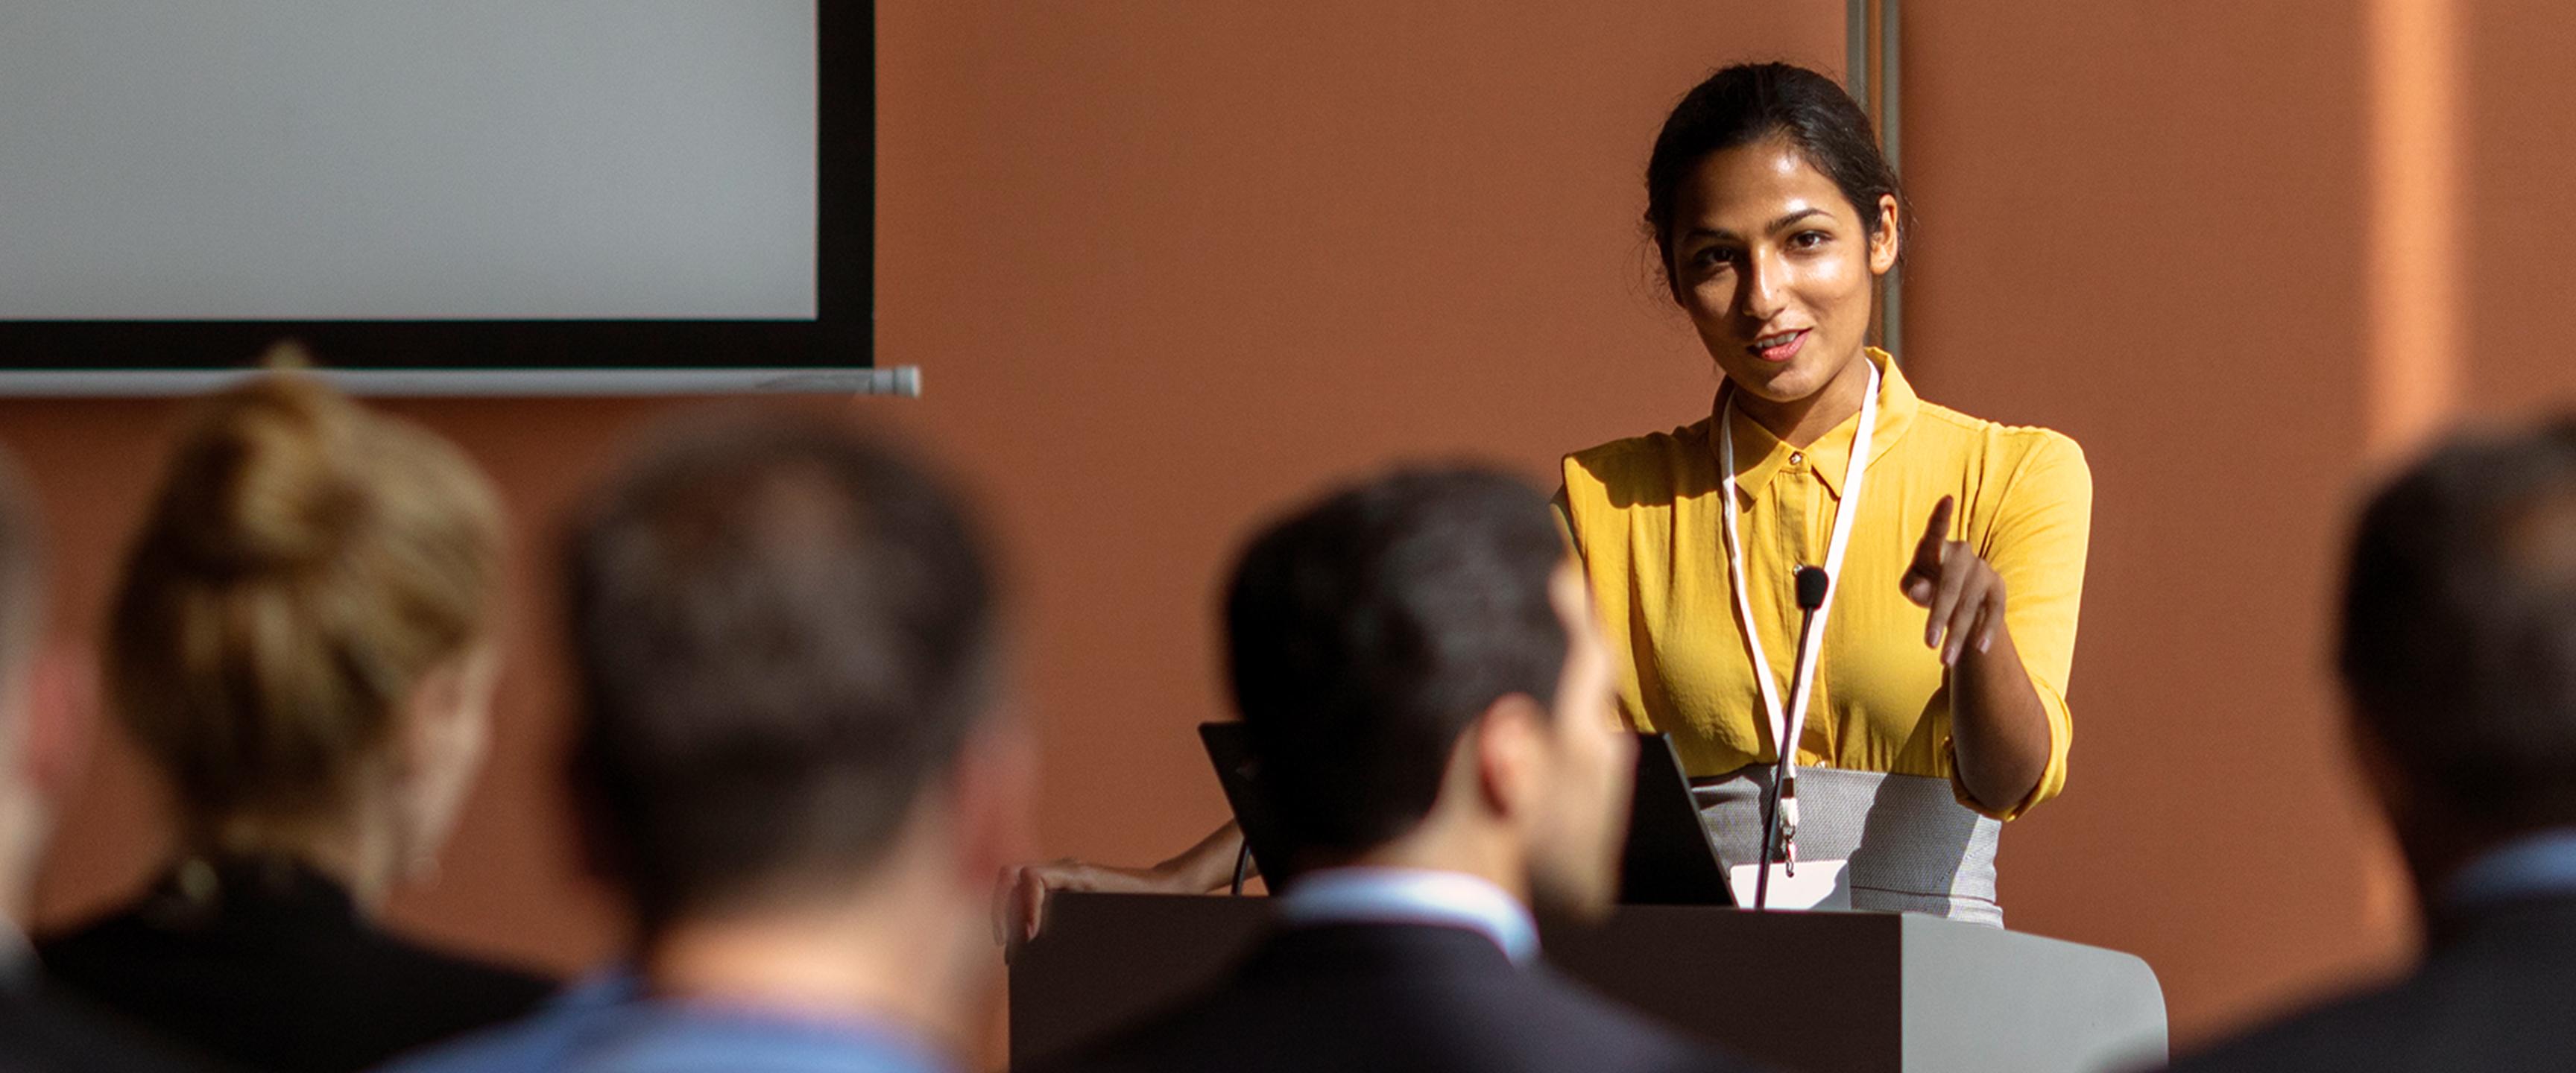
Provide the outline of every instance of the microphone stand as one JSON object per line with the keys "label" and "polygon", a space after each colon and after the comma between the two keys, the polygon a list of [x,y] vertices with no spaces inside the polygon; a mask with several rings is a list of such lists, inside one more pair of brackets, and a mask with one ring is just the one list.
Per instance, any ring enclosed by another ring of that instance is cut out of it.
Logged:
{"label": "microphone stand", "polygon": [[[1764,823],[1756,885],[1755,911],[1767,911],[1767,893],[1773,863],[1789,861],[1787,845],[1794,836],[1794,828],[1784,829],[1782,811],[1783,799],[1795,800],[1794,759],[1797,743],[1790,739],[1777,743],[1778,751],[1773,781],[1762,798]],[[1801,565],[1795,573],[1796,598],[1801,610],[1801,625],[1792,670],[1791,691],[1784,704],[1784,738],[1790,733],[1788,713],[1795,713],[1804,691],[1796,669],[1805,664],[1816,612],[1822,605],[1832,580],[1822,568]],[[1769,668],[1760,668],[1759,673],[1770,674]]]}

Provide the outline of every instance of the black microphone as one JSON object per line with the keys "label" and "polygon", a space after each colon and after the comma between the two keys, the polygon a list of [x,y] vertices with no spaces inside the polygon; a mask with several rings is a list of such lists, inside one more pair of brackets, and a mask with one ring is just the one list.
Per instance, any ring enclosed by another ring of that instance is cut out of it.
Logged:
{"label": "black microphone", "polygon": [[1826,571],[1819,567],[1803,564],[1795,573],[1796,600],[1801,610],[1810,615],[1821,607],[1829,587],[1830,579]]}
{"label": "black microphone", "polygon": [[[1795,798],[1793,767],[1796,742],[1781,741],[1773,785],[1764,798],[1764,830],[1761,846],[1761,870],[1757,875],[1755,909],[1767,911],[1767,890],[1771,864],[1786,859],[1787,843],[1794,833],[1783,828],[1781,804],[1783,797]],[[1795,598],[1801,611],[1801,622],[1790,693],[1784,702],[1783,714],[1796,711],[1800,695],[1795,669],[1804,664],[1816,611],[1821,608],[1830,587],[1831,577],[1820,567],[1802,564],[1794,573]]]}

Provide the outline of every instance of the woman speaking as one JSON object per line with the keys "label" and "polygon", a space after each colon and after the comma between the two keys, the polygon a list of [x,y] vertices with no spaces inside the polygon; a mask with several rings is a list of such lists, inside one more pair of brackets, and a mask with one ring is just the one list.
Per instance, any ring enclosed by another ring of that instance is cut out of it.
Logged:
{"label": "woman speaking", "polygon": [[[1840,884],[1854,908],[1908,910],[1999,923],[1993,859],[2000,826],[2062,788],[2071,729],[2065,698],[2089,528],[2090,474],[2074,441],[2045,429],[2005,427],[1919,400],[1888,355],[1864,345],[1876,281],[1899,263],[1905,202],[1859,107],[1832,80],[1798,67],[1770,64],[1724,68],[1688,94],[1669,117],[1649,158],[1647,217],[1670,291],[1725,379],[1709,418],[1677,431],[1612,442],[1566,458],[1562,506],[1612,644],[1626,654],[1621,705],[1639,727],[1672,734],[1728,862],[1759,860],[1775,775],[1792,774],[1786,853]],[[1795,742],[1794,767],[1779,766],[1781,741]],[[1802,567],[1822,575],[1800,599]]]}
{"label": "woman speaking", "polygon": [[[1567,456],[1559,504],[1621,668],[1620,707],[1638,728],[1672,735],[1742,900],[1924,912],[2000,924],[1993,861],[2000,827],[2062,788],[2071,726],[2065,699],[2089,529],[2091,477],[2077,444],[2059,433],[1980,420],[1918,399],[1888,354],[1865,345],[1877,281],[1900,262],[1906,203],[1863,112],[1830,78],[1789,64],[1725,67],[1694,88],[1669,115],[1649,157],[1645,216],[1668,288],[1725,380],[1706,419],[1678,430],[1612,442]],[[1229,876],[1238,840],[1230,827],[1150,870],[1065,862],[1025,868],[1015,881],[1020,928],[1032,930],[1046,889],[1211,890]]]}

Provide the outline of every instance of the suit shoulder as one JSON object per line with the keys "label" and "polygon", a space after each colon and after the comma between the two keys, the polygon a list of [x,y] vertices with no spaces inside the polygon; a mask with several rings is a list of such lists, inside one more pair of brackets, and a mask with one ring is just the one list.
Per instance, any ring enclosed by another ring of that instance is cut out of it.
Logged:
{"label": "suit shoulder", "polygon": [[0,1067],[32,1073],[83,1073],[114,1070],[120,1073],[186,1073],[216,1068],[203,1060],[189,1055],[179,1046],[76,996],[59,994],[49,987],[19,987],[0,998]]}
{"label": "suit shoulder", "polygon": [[[1341,981],[1328,990],[1300,987],[1231,991],[1184,1004],[1072,1053],[1032,1065],[1032,1073],[1170,1073],[1220,1067],[1250,1073],[1311,1069],[1398,1070],[1421,1073],[1747,1073],[1755,1068],[1580,987],[1544,974],[1508,974],[1477,978],[1428,974],[1409,980]],[[1337,1025],[1334,1032],[1316,1033],[1315,1024]]]}
{"label": "suit shoulder", "polygon": [[2365,1068],[2411,1069],[2434,1068],[2407,1059],[2426,1039],[2418,989],[2410,982],[2334,1001],[2259,1028],[2174,1063],[2174,1073],[2230,1073],[2264,1071],[2287,1073]]}
{"label": "suit shoulder", "polygon": [[1584,1051],[1601,1056],[1605,1061],[1583,1066],[1587,1073],[1603,1070],[1749,1072],[1760,1068],[1711,1044],[1650,1018],[1583,985],[1549,973],[1537,976],[1541,999],[1532,1013],[1554,1033],[1561,1033]]}

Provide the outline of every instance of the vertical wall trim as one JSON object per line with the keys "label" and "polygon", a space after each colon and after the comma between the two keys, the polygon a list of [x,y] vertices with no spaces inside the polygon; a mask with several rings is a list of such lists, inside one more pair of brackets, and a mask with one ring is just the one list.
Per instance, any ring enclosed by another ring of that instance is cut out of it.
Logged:
{"label": "vertical wall trim", "polygon": [[[1902,176],[1900,145],[1901,120],[1900,103],[1902,81],[1900,74],[1900,0],[1879,0],[1879,63],[1877,128],[1888,163]],[[1903,285],[1901,268],[1890,270],[1883,283],[1882,347],[1892,355],[1902,354],[1902,335]]]}
{"label": "vertical wall trim", "polygon": [[[1900,35],[1899,0],[1846,0],[1846,89],[1871,117],[1887,160],[1902,173],[1900,159]],[[1892,271],[1880,282],[1873,320],[1874,342],[1901,360],[1902,284],[1900,272]]]}
{"label": "vertical wall trim", "polygon": [[2368,369],[2366,429],[2368,450],[2382,456],[2409,451],[2438,430],[2456,411],[2463,375],[2464,283],[2461,245],[2464,147],[2458,125],[2467,103],[2461,81],[2461,28],[2457,0],[2371,0],[2368,15],[2369,224],[2366,311]]}
{"label": "vertical wall trim", "polygon": [[1846,87],[1848,92],[1866,107],[1870,101],[1868,73],[1871,65],[1872,40],[1868,30],[1871,0],[1846,0]]}

